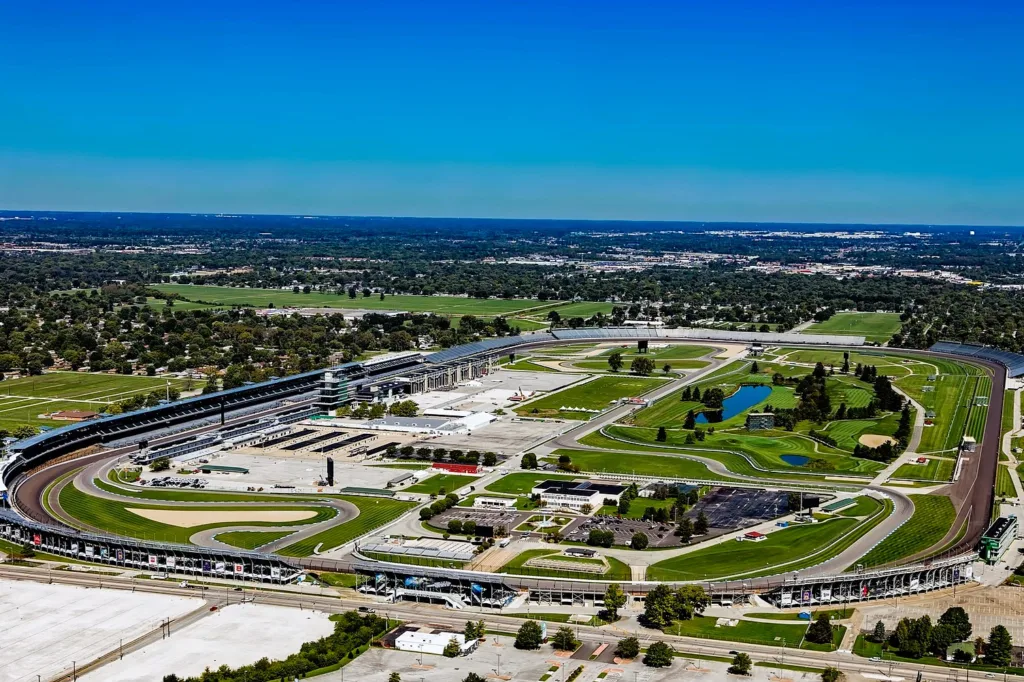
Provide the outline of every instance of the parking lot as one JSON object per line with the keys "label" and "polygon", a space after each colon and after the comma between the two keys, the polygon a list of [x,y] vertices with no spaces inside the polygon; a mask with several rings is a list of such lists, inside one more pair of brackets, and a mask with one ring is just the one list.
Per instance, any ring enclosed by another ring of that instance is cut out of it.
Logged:
{"label": "parking lot", "polygon": [[732,530],[750,526],[785,515],[788,511],[788,492],[721,487],[712,490],[687,512],[686,516],[695,520],[702,511],[707,516],[711,529]]}
{"label": "parking lot", "polygon": [[633,535],[639,531],[647,535],[650,547],[668,547],[681,546],[680,538],[675,535],[673,526],[669,524],[662,524],[636,519],[621,519],[609,516],[597,516],[593,517],[582,517],[574,521],[566,528],[566,540],[585,542],[591,529],[608,530],[615,532],[615,545],[628,545]]}

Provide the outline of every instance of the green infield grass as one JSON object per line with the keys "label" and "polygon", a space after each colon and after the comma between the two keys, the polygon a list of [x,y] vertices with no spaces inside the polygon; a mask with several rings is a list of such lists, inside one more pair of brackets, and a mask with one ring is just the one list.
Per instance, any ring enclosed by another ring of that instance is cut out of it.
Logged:
{"label": "green infield grass", "polygon": [[[314,512],[311,518],[290,522],[220,522],[188,527],[180,527],[151,520],[129,510],[132,509],[155,509],[159,510],[182,509],[145,503],[123,502],[91,496],[77,489],[72,482],[60,489],[59,498],[60,506],[69,515],[84,525],[119,535],[141,539],[188,544],[190,537],[199,531],[223,527],[227,530],[234,526],[299,526],[325,521],[335,516],[335,510],[326,506],[274,505],[273,510],[297,510]],[[189,512],[255,511],[253,506],[234,506],[224,504],[215,506],[202,506],[188,507]]]}
{"label": "green infield grass", "polygon": [[546,461],[557,462],[557,458],[564,454],[571,458],[573,464],[579,467],[582,471],[600,473],[631,473],[640,475],[661,476],[676,478],[688,478],[704,480],[719,480],[729,478],[711,473],[705,463],[677,455],[644,455],[632,454],[625,456],[620,452],[604,452],[584,450],[557,449],[551,458],[545,458]]}
{"label": "green infield grass", "polygon": [[356,518],[323,531],[305,539],[285,547],[279,553],[288,556],[311,556],[320,544],[320,550],[324,552],[347,543],[397,519],[413,507],[415,503],[385,498],[353,496],[343,498],[358,508],[359,514]]}
{"label": "green infield grass", "polygon": [[405,489],[406,492],[436,495],[440,494],[443,489],[445,493],[451,492],[470,484],[480,477],[476,476],[451,474],[435,474]]}
{"label": "green infield grass", "polygon": [[602,410],[612,407],[612,403],[620,398],[640,396],[656,388],[663,383],[663,379],[648,378],[633,376],[602,376],[590,381],[577,384],[553,393],[542,396],[514,409],[520,415],[538,417],[555,417],[588,420],[593,413],[583,412],[562,411],[562,407]]}
{"label": "green infield grass", "polygon": [[[554,577],[574,579],[609,580],[629,580],[631,576],[631,570],[627,565],[618,560],[607,556],[608,568],[605,573],[598,573],[571,570],[573,564],[601,564],[601,560],[569,557],[562,555],[559,550],[535,549],[522,552],[500,568],[497,572],[516,575]],[[565,570],[560,570],[526,566],[526,562],[534,558],[549,557],[567,565]]]}
{"label": "green infield grass", "polygon": [[[659,500],[651,498],[637,498],[631,501],[629,511],[623,515],[625,518],[640,519],[648,508],[659,509],[668,509],[670,515],[676,501],[674,498]],[[606,505],[597,510],[597,514],[607,516],[618,516],[619,514],[617,506]]]}
{"label": "green infield grass", "polygon": [[876,512],[882,505],[880,501],[874,498],[863,495],[856,498],[853,505],[845,507],[837,512],[838,515],[848,517],[861,517],[868,516]]}
{"label": "green infield grass", "polygon": [[893,479],[946,482],[950,480],[955,464],[953,460],[932,457],[924,465],[908,463],[901,465],[892,475]]}
{"label": "green infield grass", "polygon": [[265,545],[291,534],[290,532],[272,531],[227,531],[227,532],[216,534],[215,539],[226,544],[236,547],[248,550],[254,550]]}
{"label": "green infield grass", "polygon": [[783,572],[790,569],[782,565],[821,552],[857,527],[862,522],[847,518],[837,518],[830,521],[775,530],[767,535],[767,539],[760,542],[730,540],[656,563],[648,569],[647,579],[665,581],[700,580],[728,577],[753,577],[766,571]]}
{"label": "green infield grass", "polygon": [[559,372],[557,369],[543,365],[537,363],[527,359],[520,359],[515,362],[504,365],[504,369],[540,372]]}
{"label": "green infield grass", "polygon": [[955,510],[949,498],[936,495],[910,495],[915,507],[912,517],[875,547],[857,562],[865,567],[872,567],[892,562],[924,551],[941,541],[953,524],[955,517]]}

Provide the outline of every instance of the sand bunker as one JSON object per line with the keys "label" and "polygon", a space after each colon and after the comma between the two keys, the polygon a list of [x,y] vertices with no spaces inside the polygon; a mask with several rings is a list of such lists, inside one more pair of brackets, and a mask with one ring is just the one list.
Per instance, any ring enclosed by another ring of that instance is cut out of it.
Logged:
{"label": "sand bunker", "polygon": [[878,447],[886,443],[895,444],[896,441],[891,437],[873,434],[864,434],[859,437],[859,442],[863,445],[873,448]]}
{"label": "sand bunker", "polygon": [[240,522],[274,522],[287,523],[305,520],[315,516],[317,512],[309,510],[230,510],[150,509],[128,508],[130,512],[159,523],[185,528],[218,523],[222,524]]}

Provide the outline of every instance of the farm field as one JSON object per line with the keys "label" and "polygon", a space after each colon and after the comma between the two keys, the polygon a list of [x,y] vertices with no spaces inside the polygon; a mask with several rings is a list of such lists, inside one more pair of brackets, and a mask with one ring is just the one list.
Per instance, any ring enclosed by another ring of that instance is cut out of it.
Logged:
{"label": "farm field", "polygon": [[900,478],[912,481],[938,481],[945,482],[952,478],[955,464],[952,459],[944,459],[936,457],[930,457],[927,464],[903,464],[893,473],[892,478]]}
{"label": "farm field", "polygon": [[901,327],[900,315],[896,313],[858,312],[840,312],[834,314],[828,320],[810,325],[803,333],[849,335],[863,335],[867,340],[882,343],[887,342]]}
{"label": "farm field", "polygon": [[713,579],[731,576],[740,577],[753,577],[757,574],[783,572],[788,569],[783,564],[801,559],[824,549],[857,527],[861,522],[848,518],[838,518],[816,524],[790,527],[769,533],[766,540],[759,542],[741,542],[730,540],[653,564],[648,571],[648,579],[668,581]]}
{"label": "farm field", "polygon": [[435,495],[440,494],[442,488],[446,493],[451,492],[462,487],[470,484],[478,478],[477,476],[450,474],[436,474],[405,489],[406,492]]}
{"label": "farm field", "polygon": [[195,388],[203,382],[191,382],[176,378],[77,372],[48,372],[41,375],[0,381],[0,428],[11,430],[23,425],[57,427],[66,425],[71,422],[43,419],[39,415],[64,410],[82,410],[98,412],[110,404],[141,394],[145,395],[155,391],[164,392],[168,384],[179,391]]}
{"label": "farm field", "polygon": [[915,507],[912,517],[857,562],[867,567],[877,566],[910,556],[927,549],[942,540],[953,524],[955,517],[955,511],[950,500],[946,497],[934,495],[910,495]]}
{"label": "farm field", "polygon": [[379,310],[399,310],[413,312],[426,312],[481,315],[505,315],[537,308],[551,309],[557,302],[522,299],[476,299],[467,297],[403,295],[386,296],[382,301],[378,295],[350,297],[345,293],[337,294],[317,292],[306,294],[293,292],[289,290],[229,287],[180,284],[159,284],[152,287],[162,292],[177,294],[191,301],[212,304],[266,307],[272,303],[276,307],[326,307]]}
{"label": "farm field", "polygon": [[641,396],[662,384],[666,380],[631,376],[602,376],[591,381],[575,385],[553,393],[541,396],[514,409],[520,416],[547,417],[556,417],[570,419],[588,420],[593,413],[562,411],[560,407],[570,407],[594,410],[603,410],[609,408],[612,402],[621,398]]}

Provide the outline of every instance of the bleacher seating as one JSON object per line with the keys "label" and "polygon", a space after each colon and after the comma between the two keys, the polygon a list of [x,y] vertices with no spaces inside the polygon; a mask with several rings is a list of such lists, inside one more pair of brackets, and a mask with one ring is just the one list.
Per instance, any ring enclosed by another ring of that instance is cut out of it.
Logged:
{"label": "bleacher seating", "polygon": [[986,346],[975,344],[964,344],[948,341],[939,341],[930,348],[931,351],[984,359],[993,361],[1006,367],[1009,377],[1018,377],[1024,375],[1024,355]]}

